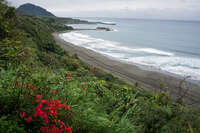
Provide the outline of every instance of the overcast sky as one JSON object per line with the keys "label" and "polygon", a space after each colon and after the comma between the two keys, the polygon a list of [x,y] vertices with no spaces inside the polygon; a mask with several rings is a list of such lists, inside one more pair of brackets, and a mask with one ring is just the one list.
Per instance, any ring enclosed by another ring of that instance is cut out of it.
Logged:
{"label": "overcast sky", "polygon": [[172,19],[195,20],[200,20],[200,0],[7,0],[12,3],[12,5],[17,7],[22,4],[27,3],[32,3],[40,6],[45,8],[57,16],[68,17],[101,17],[134,18],[167,19]]}

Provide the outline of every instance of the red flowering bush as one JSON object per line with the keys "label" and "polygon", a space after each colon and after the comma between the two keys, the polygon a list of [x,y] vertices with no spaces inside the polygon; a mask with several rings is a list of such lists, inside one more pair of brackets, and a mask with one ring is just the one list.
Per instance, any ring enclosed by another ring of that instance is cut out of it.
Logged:
{"label": "red flowering bush", "polygon": [[[60,133],[65,132],[72,133],[72,131],[70,127],[69,127],[61,120],[58,118],[63,115],[58,112],[62,109],[63,109],[69,112],[70,108],[69,106],[65,104],[61,104],[61,102],[52,98],[47,97],[46,99],[41,98],[41,95],[37,94],[36,88],[34,86],[30,86],[29,84],[26,84],[26,88],[28,86],[29,90],[31,90],[33,91],[35,95],[34,102],[36,105],[34,109],[34,111],[33,116],[28,116],[26,112],[22,112],[19,114],[21,119],[24,119],[27,123],[31,123],[34,119],[38,119],[42,120],[42,124],[43,123],[40,128],[41,131],[45,133]],[[54,95],[58,93],[57,92],[56,90],[52,90],[51,93],[52,94]],[[21,85],[17,82],[16,82],[12,85],[20,87],[19,86]]]}

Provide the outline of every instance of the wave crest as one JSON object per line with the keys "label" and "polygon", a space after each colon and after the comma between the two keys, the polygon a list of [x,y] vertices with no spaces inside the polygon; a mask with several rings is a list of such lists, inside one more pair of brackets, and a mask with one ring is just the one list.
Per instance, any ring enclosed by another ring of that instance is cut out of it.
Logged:
{"label": "wave crest", "polygon": [[124,46],[120,43],[106,40],[92,37],[88,35],[82,34],[79,32],[70,32],[66,33],[60,34],[60,37],[67,41],[79,46],[87,48],[105,55],[109,57],[113,57],[113,58],[132,63],[134,63],[151,66],[162,69],[162,70],[177,74],[184,76],[192,76],[192,79],[196,80],[200,80],[200,60],[198,59],[183,57],[178,57],[172,53],[167,51],[164,51],[152,48],[132,48]]}

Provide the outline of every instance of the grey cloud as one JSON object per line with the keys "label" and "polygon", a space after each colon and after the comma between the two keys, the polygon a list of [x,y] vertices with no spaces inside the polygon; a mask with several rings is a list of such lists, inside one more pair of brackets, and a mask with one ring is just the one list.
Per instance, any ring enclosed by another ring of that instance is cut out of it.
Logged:
{"label": "grey cloud", "polygon": [[11,5],[18,6],[25,3],[31,3],[36,4],[43,7],[52,12],[57,16],[74,17],[78,16],[83,17],[90,17],[88,16],[97,17],[117,17],[140,18],[145,18],[168,19],[200,19],[200,0],[13,0],[7,0],[13,3]]}

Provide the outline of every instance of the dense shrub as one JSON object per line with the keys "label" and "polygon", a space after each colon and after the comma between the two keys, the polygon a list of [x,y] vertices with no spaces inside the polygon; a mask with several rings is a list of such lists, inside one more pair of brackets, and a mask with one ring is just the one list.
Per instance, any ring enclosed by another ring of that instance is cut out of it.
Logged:
{"label": "dense shrub", "polygon": [[24,129],[24,128],[19,126],[16,121],[12,120],[7,120],[7,117],[1,117],[0,120],[0,128],[2,133],[27,133]]}

